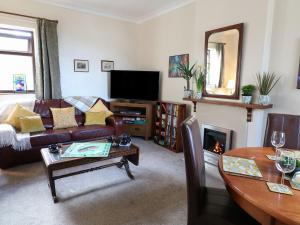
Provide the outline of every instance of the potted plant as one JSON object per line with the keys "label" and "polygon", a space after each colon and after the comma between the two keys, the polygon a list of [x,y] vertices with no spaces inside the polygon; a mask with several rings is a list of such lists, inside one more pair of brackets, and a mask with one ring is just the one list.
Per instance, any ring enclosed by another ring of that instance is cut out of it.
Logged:
{"label": "potted plant", "polygon": [[205,77],[206,79],[206,73],[205,68],[199,65],[197,70],[195,72],[194,77],[196,85],[197,93],[195,94],[195,98],[197,99],[201,99],[202,97],[203,88]]}
{"label": "potted plant", "polygon": [[256,87],[253,85],[252,84],[248,84],[248,85],[243,86],[241,90],[242,90],[242,102],[246,104],[250,104],[252,100],[252,96],[254,91],[255,91]]}
{"label": "potted plant", "polygon": [[194,64],[190,67],[189,68],[189,63],[185,64],[182,64],[180,63],[177,68],[178,68],[179,72],[180,70],[182,74],[184,79],[187,81],[187,84],[185,88],[184,89],[184,97],[187,98],[191,98],[193,96],[193,92],[190,88],[190,79],[194,76],[195,70],[194,72],[194,68],[196,64]]}
{"label": "potted plant", "polygon": [[270,98],[269,94],[274,87],[278,82],[280,78],[281,77],[276,77],[278,76],[273,73],[266,72],[262,73],[258,73],[256,76],[257,80],[257,85],[259,92],[259,104],[266,105],[270,104]]}

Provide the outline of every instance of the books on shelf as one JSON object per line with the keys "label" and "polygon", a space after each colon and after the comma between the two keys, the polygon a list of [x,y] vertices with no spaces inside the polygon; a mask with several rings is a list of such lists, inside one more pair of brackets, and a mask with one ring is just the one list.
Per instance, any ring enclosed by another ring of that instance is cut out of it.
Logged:
{"label": "books on shelf", "polygon": [[185,114],[186,106],[180,103],[166,102],[159,102],[156,104],[155,121],[155,134],[154,139],[156,143],[165,147],[173,151],[177,152],[181,150],[180,129],[180,124],[185,118]]}

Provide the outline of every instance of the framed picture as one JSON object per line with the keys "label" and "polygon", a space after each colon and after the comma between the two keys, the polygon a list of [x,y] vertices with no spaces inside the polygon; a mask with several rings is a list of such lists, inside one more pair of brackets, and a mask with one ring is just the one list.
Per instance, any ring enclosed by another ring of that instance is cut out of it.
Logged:
{"label": "framed picture", "polygon": [[24,74],[14,74],[13,77],[13,88],[15,92],[26,92],[27,88],[26,79],[26,75]]}
{"label": "framed picture", "polygon": [[189,54],[183,54],[181,55],[170,56],[169,59],[169,77],[182,77],[182,75],[180,71],[178,69],[178,65],[181,64],[188,64],[189,62]]}
{"label": "framed picture", "polygon": [[297,89],[300,89],[300,62],[299,64],[298,76],[297,81]]}
{"label": "framed picture", "polygon": [[114,61],[102,60],[101,61],[101,71],[104,72],[111,72],[109,71],[114,70]]}
{"label": "framed picture", "polygon": [[87,60],[74,59],[74,72],[89,72],[89,61]]}

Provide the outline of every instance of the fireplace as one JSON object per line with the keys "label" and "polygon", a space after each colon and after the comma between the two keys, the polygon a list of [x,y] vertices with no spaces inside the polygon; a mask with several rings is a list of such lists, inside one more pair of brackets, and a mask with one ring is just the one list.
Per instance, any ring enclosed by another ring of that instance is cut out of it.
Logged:
{"label": "fireplace", "polygon": [[216,165],[218,164],[218,161],[220,156],[231,148],[232,134],[232,130],[227,129],[213,126],[209,125],[202,125],[202,140],[204,152],[204,157],[206,162]]}

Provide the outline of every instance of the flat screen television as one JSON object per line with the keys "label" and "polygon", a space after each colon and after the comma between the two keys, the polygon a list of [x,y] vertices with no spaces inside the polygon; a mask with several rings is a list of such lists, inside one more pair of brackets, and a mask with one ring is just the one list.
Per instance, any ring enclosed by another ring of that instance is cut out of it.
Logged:
{"label": "flat screen television", "polygon": [[139,100],[143,100],[154,101],[159,100],[159,71],[144,71],[122,70],[111,70],[110,89],[110,98],[117,99]]}

